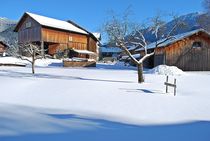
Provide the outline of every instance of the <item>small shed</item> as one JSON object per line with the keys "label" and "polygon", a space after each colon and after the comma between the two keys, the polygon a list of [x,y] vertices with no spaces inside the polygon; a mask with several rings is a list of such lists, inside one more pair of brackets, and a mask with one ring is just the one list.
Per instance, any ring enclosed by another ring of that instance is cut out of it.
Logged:
{"label": "small shed", "polygon": [[4,43],[5,42],[0,41],[0,56],[4,56],[5,53],[8,46]]}
{"label": "small shed", "polygon": [[[159,45],[156,49],[155,48],[155,43],[150,43],[147,47],[149,51],[155,51],[155,55],[149,59],[144,63],[145,67],[150,68],[158,66],[163,64],[171,66],[176,66],[181,69],[185,71],[210,71],[210,34],[206,31],[202,29],[197,29],[199,30],[196,30],[181,34],[175,36],[171,39]],[[139,49],[135,51],[141,53],[139,54],[144,54],[143,50]],[[160,42],[165,39],[157,41]]]}

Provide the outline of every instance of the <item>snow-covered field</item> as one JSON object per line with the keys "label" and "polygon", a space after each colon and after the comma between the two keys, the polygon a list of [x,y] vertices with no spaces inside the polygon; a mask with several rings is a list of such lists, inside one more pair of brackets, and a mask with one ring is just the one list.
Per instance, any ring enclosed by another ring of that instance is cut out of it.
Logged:
{"label": "snow-covered field", "polygon": [[[151,74],[150,71],[145,72],[145,78],[146,82],[142,84],[137,84],[137,71],[133,68],[128,68],[121,66],[98,64],[97,68],[77,68],[47,67],[36,67],[36,75],[32,75],[30,67],[23,68],[19,67],[0,67],[0,137],[17,136],[28,134],[61,133],[66,132],[66,129],[75,130],[92,130],[104,128],[98,120],[102,120],[121,124],[147,127],[145,130],[141,130],[142,135],[146,130],[149,135],[149,127],[173,126],[178,127],[186,125],[190,125],[185,130],[189,132],[179,132],[180,128],[175,128],[171,131],[179,133],[181,138],[191,140],[196,140],[196,137],[203,137],[202,140],[210,141],[210,90],[209,86],[210,82],[210,72],[194,73],[190,72],[186,72],[182,74],[169,77],[171,82],[173,82],[173,78],[177,78],[177,96],[173,96],[173,89],[169,89],[171,93],[166,94],[164,84],[166,77],[165,75]],[[174,140],[171,137],[175,135],[168,135],[164,138],[160,138],[160,140]],[[64,118],[68,115],[74,115],[79,118]],[[57,118],[56,115],[63,115],[63,118]],[[149,136],[145,136],[144,140],[148,140]],[[156,134],[153,129],[150,134]],[[155,136],[151,139],[159,140]],[[162,128],[157,131],[160,133]],[[136,137],[137,141],[140,138]]]}

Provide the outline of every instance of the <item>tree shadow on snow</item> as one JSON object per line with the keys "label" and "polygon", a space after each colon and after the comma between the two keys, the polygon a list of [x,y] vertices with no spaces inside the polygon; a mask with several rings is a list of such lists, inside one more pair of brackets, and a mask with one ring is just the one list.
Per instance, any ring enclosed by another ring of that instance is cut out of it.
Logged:
{"label": "tree shadow on snow", "polygon": [[159,90],[143,89],[132,89],[124,88],[120,88],[121,90],[125,90],[127,92],[133,93],[134,92],[142,94],[166,94],[161,91]]}
{"label": "tree shadow on snow", "polygon": [[103,82],[118,83],[134,83],[136,82],[129,81],[125,81],[111,80],[101,79],[87,78],[83,77],[69,76],[59,75],[45,74],[39,73],[32,75],[34,74],[28,73],[18,72],[10,70],[0,70],[0,76],[4,77],[21,78],[38,78],[53,79],[70,80],[76,80],[93,81]]}
{"label": "tree shadow on snow", "polygon": [[[123,65],[119,66],[121,65],[117,66],[112,64],[98,64],[96,65],[97,69],[101,69],[104,70],[102,69],[107,70],[137,70],[137,68],[132,66],[128,67],[130,66],[121,66]],[[96,68],[91,68],[94,69]]]}

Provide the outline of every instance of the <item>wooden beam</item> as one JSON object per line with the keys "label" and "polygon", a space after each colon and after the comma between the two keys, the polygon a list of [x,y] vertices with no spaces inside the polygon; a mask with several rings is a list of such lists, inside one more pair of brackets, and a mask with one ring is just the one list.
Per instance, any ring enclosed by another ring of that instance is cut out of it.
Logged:
{"label": "wooden beam", "polygon": [[45,56],[44,43],[42,40],[41,42],[41,54],[44,58]]}

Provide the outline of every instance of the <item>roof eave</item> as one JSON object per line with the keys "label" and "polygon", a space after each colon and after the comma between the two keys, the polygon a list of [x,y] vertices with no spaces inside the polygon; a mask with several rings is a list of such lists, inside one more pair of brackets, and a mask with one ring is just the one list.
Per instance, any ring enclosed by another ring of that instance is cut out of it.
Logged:
{"label": "roof eave", "polygon": [[24,19],[24,17],[29,16],[27,13],[28,12],[25,12],[18,22],[15,27],[14,32],[18,32],[18,30],[20,26],[20,25]]}
{"label": "roof eave", "polygon": [[3,41],[0,41],[1,45],[2,43],[6,48],[10,47]]}
{"label": "roof eave", "polygon": [[84,28],[80,26],[74,22],[70,20],[67,21],[67,22],[72,24],[77,27],[85,31],[94,39],[99,42],[100,42],[100,40],[96,38],[93,34]]}
{"label": "roof eave", "polygon": [[66,32],[75,33],[84,35],[88,35],[85,33],[77,32],[75,31],[62,29],[48,26],[44,25],[42,25],[40,24],[42,28],[46,28],[51,29],[58,30]]}

